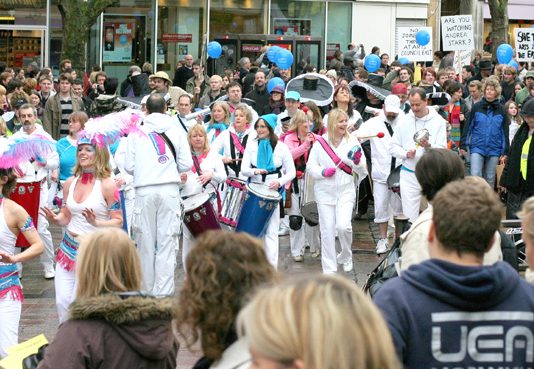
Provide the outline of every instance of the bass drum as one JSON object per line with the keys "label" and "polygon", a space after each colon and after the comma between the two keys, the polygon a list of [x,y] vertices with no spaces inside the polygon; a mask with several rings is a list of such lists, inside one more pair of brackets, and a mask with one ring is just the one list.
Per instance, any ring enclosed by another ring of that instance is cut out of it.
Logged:
{"label": "bass drum", "polygon": [[312,176],[307,173],[305,173],[304,183],[301,194],[301,204],[300,211],[307,224],[311,226],[315,226],[319,224],[319,217],[317,204],[315,200],[314,187],[315,180]]}

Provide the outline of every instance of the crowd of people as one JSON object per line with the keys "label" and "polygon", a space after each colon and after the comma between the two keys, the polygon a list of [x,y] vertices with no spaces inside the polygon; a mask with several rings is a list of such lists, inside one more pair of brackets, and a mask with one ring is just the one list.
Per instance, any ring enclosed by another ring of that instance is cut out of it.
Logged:
{"label": "crowd of people", "polygon": [[[364,68],[364,45],[350,44],[347,51],[337,51],[324,70],[298,65],[304,79],[302,88],[291,87],[295,80],[261,54],[255,62],[241,58],[238,71],[208,76],[203,65],[189,54],[178,65],[172,80],[165,71],[154,72],[151,65],[132,66],[122,82],[95,67],[91,73],[75,72],[69,60],[63,60],[56,80],[49,68],[17,71],[0,62],[0,149],[32,143],[31,156],[21,155],[0,169],[0,240],[0,319],[11,324],[0,324],[0,359],[17,340],[22,298],[22,263],[41,254],[44,278],[54,279],[60,331],[38,367],[151,367],[172,368],[179,359],[172,333],[174,328],[189,348],[199,340],[203,355],[195,368],[277,367],[407,368],[518,364],[532,363],[534,287],[525,283],[503,260],[499,230],[504,201],[507,219],[522,217],[528,262],[532,261],[534,236],[525,228],[533,221],[534,169],[534,71],[521,62],[518,68],[493,64],[489,55],[477,54],[471,64],[455,70],[451,56],[437,53],[434,65],[401,64],[375,47],[371,52],[380,56],[382,65],[371,73]],[[320,258],[323,275],[353,271],[353,219],[366,214],[371,203],[379,234],[375,252],[380,255],[389,251],[393,220],[402,219],[413,225],[400,238],[402,277],[386,284],[375,297],[376,306],[352,284],[340,277],[322,276],[279,284],[279,236],[288,234],[293,263],[303,262],[308,245],[311,258]],[[494,335],[506,335],[506,352],[492,343],[478,347],[466,338],[493,320],[502,329]],[[36,217],[8,197],[18,183],[39,186]],[[175,288],[179,249],[187,278],[180,292]],[[325,83],[330,96],[308,97],[315,83]],[[62,241],[54,246],[48,223],[62,227]],[[30,248],[15,249],[19,232],[25,236]],[[125,109],[131,97],[139,97],[138,109]],[[179,295],[178,308],[173,312],[168,296]],[[107,336],[104,346],[96,337]],[[257,293],[262,285],[275,285]]]}

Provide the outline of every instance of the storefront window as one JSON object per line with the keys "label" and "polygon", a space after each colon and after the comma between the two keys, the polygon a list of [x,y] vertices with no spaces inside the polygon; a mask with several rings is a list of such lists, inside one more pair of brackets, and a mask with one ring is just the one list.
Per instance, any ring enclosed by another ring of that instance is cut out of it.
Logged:
{"label": "storefront window", "polygon": [[325,22],[325,1],[303,1],[281,0],[273,0],[271,4],[271,33],[281,35],[304,35],[322,37],[324,36]]}
{"label": "storefront window", "polygon": [[201,50],[203,39],[202,39],[204,23],[204,1],[183,0],[179,1],[159,0],[158,16],[157,70],[168,72],[170,78],[173,78],[177,63],[183,60],[186,55],[191,54],[195,60],[200,57]]}
{"label": "storefront window", "polygon": [[350,42],[351,38],[352,10],[352,3],[332,2],[328,3],[328,16],[327,39],[327,58],[330,59],[336,50],[345,50]]}
{"label": "storefront window", "polygon": [[34,0],[30,1],[24,0],[12,0],[10,1],[0,1],[0,13],[2,17],[0,24],[22,25],[39,26],[46,26],[46,6],[47,0]]}
{"label": "storefront window", "polygon": [[211,0],[210,27],[210,37],[212,38],[218,35],[233,34],[260,34],[264,33],[264,0],[245,0],[241,1],[233,0]]}

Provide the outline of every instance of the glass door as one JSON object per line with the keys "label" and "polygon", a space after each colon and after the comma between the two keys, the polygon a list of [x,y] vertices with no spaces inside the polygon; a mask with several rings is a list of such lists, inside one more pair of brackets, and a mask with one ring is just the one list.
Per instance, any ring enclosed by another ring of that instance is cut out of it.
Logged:
{"label": "glass door", "polygon": [[321,40],[312,41],[300,40],[296,40],[296,50],[294,54],[295,58],[294,64],[295,66],[297,75],[303,73],[304,68],[307,66],[313,66],[318,72],[321,68],[322,62],[321,54]]}
{"label": "glass door", "polygon": [[44,59],[44,39],[45,33],[43,29],[6,29],[0,28],[0,59],[6,62],[9,67],[18,68],[27,67],[30,63],[35,62],[42,67],[42,62]]}

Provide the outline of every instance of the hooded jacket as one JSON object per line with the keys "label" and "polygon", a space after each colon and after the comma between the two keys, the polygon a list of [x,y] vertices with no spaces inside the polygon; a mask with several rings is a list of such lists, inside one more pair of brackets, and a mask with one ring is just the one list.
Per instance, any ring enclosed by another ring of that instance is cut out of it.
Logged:
{"label": "hooded jacket", "polygon": [[490,266],[463,266],[436,259],[432,259],[411,267],[399,277],[387,282],[375,297],[375,302],[382,311],[392,334],[397,353],[405,368],[523,368],[532,367],[534,359],[534,287],[521,279],[515,270],[503,261]]}
{"label": "hooded jacket", "polygon": [[171,322],[172,318],[172,303],[170,299],[159,299],[137,296],[124,299],[116,295],[104,295],[82,300],[77,300],[71,305],[70,320],[61,325],[54,340],[46,349],[44,358],[39,365],[39,369],[115,368],[120,369],[148,368],[152,369],[175,368],[178,345],[174,338]]}

